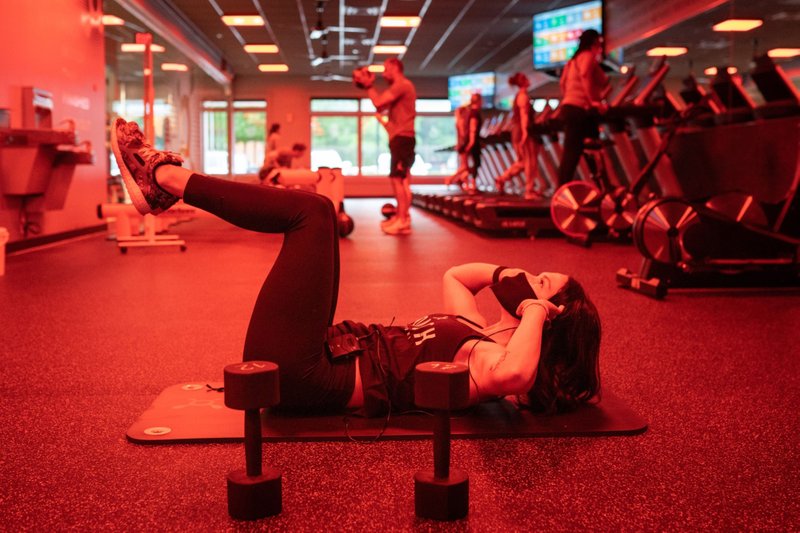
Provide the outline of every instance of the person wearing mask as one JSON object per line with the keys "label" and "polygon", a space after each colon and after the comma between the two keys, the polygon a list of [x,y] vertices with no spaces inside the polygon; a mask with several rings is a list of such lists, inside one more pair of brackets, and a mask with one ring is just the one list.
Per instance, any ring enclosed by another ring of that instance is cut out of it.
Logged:
{"label": "person wearing mask", "polygon": [[[244,360],[268,359],[279,366],[281,408],[323,412],[360,409],[370,417],[414,408],[413,380],[415,364],[432,360],[467,364],[470,375],[470,405],[512,395],[519,407],[546,413],[564,412],[597,398],[600,391],[599,359],[602,328],[597,310],[580,284],[570,275],[554,272],[533,273],[488,263],[466,263],[449,268],[442,276],[443,300],[440,309],[404,326],[361,323],[349,320],[333,324],[339,291],[339,239],[334,205],[325,197],[303,191],[260,186],[202,175],[182,167],[179,155],[153,149],[135,123],[118,118],[113,125],[111,146],[134,206],[141,214],[164,212],[180,199],[243,229],[283,236],[280,254],[271,263],[254,305],[244,344]],[[477,293],[488,288],[502,308],[498,322],[488,321],[479,309]],[[140,280],[146,290],[149,277]]]}

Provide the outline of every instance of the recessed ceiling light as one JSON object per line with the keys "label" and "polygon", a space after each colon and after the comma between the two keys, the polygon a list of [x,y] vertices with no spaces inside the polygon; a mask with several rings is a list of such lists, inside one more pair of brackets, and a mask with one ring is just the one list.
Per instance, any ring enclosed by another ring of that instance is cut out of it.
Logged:
{"label": "recessed ceiling light", "polygon": [[229,26],[264,26],[264,21],[261,16],[255,15],[222,15],[222,21]]}
{"label": "recessed ceiling light", "polygon": [[161,63],[161,70],[165,71],[169,71],[188,72],[188,66],[184,64],[176,63]]}
{"label": "recessed ceiling light", "polygon": [[719,32],[743,32],[752,30],[762,25],[763,21],[759,19],[728,19],[713,26],[712,29]]}
{"label": "recessed ceiling light", "polygon": [[[709,67],[704,70],[704,74],[708,76],[715,76],[718,72],[718,67]],[[726,68],[727,73],[731,75],[735,74],[739,71],[736,67],[730,66]]]}
{"label": "recessed ceiling light", "polygon": [[407,47],[404,45],[375,45],[372,51],[376,54],[402,54],[407,51]]}
{"label": "recessed ceiling light", "polygon": [[380,20],[380,27],[387,27],[412,28],[420,26],[421,18],[418,16],[383,16]]}
{"label": "recessed ceiling light", "polygon": [[[135,43],[121,43],[121,52],[145,52],[145,44]],[[151,52],[156,53],[164,52],[166,50],[163,46],[155,44],[150,44]]]}
{"label": "recessed ceiling light", "polygon": [[789,58],[794,57],[800,55],[800,48],[775,48],[768,51],[768,56],[772,58]]}
{"label": "recessed ceiling light", "polygon": [[102,24],[105,26],[120,26],[125,24],[124,20],[118,17],[111,15],[102,15]]}
{"label": "recessed ceiling light", "polygon": [[651,49],[647,51],[646,56],[656,57],[665,56],[671,57],[683,55],[687,53],[688,49],[685,47],[669,47],[666,46],[662,47],[656,47]]}
{"label": "recessed ceiling light", "polygon": [[278,49],[277,45],[273,44],[245,44],[244,47],[245,51],[251,53],[262,53],[271,54],[278,53]]}
{"label": "recessed ceiling light", "polygon": [[284,64],[261,64],[257,66],[261,72],[287,72],[289,69],[288,65]]}

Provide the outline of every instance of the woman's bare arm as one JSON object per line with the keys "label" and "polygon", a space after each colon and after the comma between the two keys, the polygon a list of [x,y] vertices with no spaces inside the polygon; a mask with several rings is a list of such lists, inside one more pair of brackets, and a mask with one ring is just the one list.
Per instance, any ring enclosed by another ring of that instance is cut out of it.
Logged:
{"label": "woman's bare arm", "polygon": [[484,263],[467,263],[450,268],[443,276],[443,292],[444,308],[446,313],[460,315],[484,327],[488,324],[484,316],[479,312],[475,296],[479,291],[492,283],[492,276],[498,265]]}
{"label": "woman's bare arm", "polygon": [[487,342],[479,342],[469,360],[470,372],[474,381],[471,383],[473,399],[479,401],[493,397],[520,394],[524,394],[533,386],[540,357],[542,332],[548,313],[544,304],[527,306],[523,312],[520,323],[506,346]]}

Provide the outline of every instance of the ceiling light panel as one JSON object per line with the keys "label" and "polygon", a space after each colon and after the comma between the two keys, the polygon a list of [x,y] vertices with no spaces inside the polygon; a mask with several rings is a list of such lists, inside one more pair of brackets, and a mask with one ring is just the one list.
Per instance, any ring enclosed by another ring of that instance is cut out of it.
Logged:
{"label": "ceiling light panel", "polygon": [[663,56],[672,57],[678,56],[686,54],[689,50],[685,47],[681,47],[664,46],[652,48],[647,51],[647,56],[655,57],[659,57]]}
{"label": "ceiling light panel", "polygon": [[186,72],[189,70],[187,65],[179,63],[161,63],[161,70],[165,71],[169,71]]}
{"label": "ceiling light panel", "polygon": [[759,19],[729,19],[716,24],[711,28],[715,31],[722,32],[744,32],[752,30],[759,27],[763,24],[763,21]]}
{"label": "ceiling light panel", "polygon": [[791,58],[800,55],[800,48],[775,48],[768,51],[768,56],[772,58]]}
{"label": "ceiling light panel", "polygon": [[404,45],[375,45],[372,51],[376,54],[394,54],[399,55],[405,53],[408,48]]}
{"label": "ceiling light panel", "polygon": [[[121,52],[132,52],[141,53],[145,51],[145,45],[138,43],[121,43]],[[165,51],[165,48],[163,46],[155,44],[151,44],[150,48],[152,53],[160,53]]]}
{"label": "ceiling light panel", "polygon": [[267,54],[274,54],[279,52],[278,46],[274,44],[245,44],[244,48],[246,52],[256,54],[260,53]]}
{"label": "ceiling light panel", "polygon": [[414,28],[419,26],[421,19],[419,16],[385,16],[380,18],[380,26],[387,28]]}
{"label": "ceiling light panel", "polygon": [[288,65],[284,64],[260,64],[258,67],[261,72],[287,72],[289,69]]}
{"label": "ceiling light panel", "polygon": [[236,27],[259,26],[264,26],[264,21],[260,15],[223,15],[221,20],[227,25]]}
{"label": "ceiling light panel", "polygon": [[102,15],[102,24],[105,26],[120,26],[125,25],[125,21],[122,19],[113,15]]}

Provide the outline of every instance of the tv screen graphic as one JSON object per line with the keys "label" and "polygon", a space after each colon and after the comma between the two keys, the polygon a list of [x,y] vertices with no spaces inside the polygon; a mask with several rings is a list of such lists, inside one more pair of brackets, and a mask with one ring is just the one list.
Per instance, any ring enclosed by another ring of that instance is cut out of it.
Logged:
{"label": "tv screen graphic", "polygon": [[496,72],[496,86],[494,100],[494,107],[499,110],[512,110],[514,99],[516,95],[517,89],[509,84],[510,74],[506,73]]}
{"label": "tv screen graphic", "polygon": [[483,108],[491,108],[493,104],[496,83],[494,72],[478,73],[453,76],[448,78],[448,98],[450,102],[452,111],[463,105],[469,103],[472,93],[479,93],[483,96]]}
{"label": "tv screen graphic", "polygon": [[595,0],[533,15],[533,58],[534,68],[538,70],[554,69],[565,65],[574,54],[577,49],[580,35],[586,30],[593,29],[603,33],[603,15],[602,0]]}

